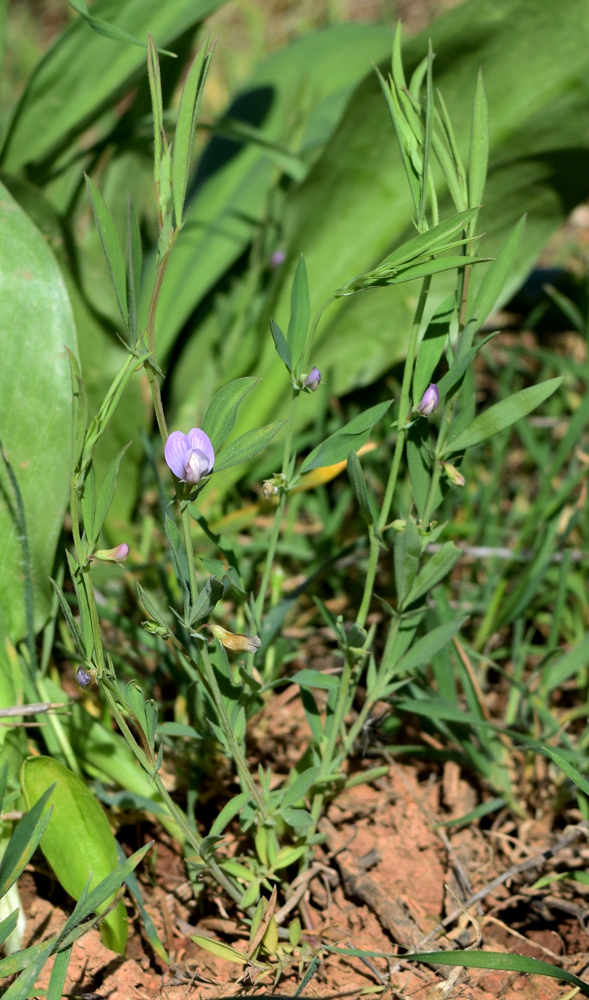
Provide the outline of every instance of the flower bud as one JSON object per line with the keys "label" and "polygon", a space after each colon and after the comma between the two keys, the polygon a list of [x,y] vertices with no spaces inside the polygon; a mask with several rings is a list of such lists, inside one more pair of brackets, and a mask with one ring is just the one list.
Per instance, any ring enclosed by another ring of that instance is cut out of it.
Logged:
{"label": "flower bud", "polygon": [[102,561],[118,563],[125,561],[129,554],[129,547],[126,543],[122,543],[113,548],[105,550],[99,550],[94,553],[94,557]]}
{"label": "flower bud", "polygon": [[87,671],[80,665],[77,670],[76,675],[76,681],[81,687],[86,688],[91,684],[92,678],[91,674]]}
{"label": "flower bud", "polygon": [[156,635],[165,640],[170,637],[170,631],[165,627],[152,620],[151,620],[141,622],[142,627],[151,634]]}
{"label": "flower bud", "polygon": [[269,261],[269,265],[271,269],[275,269],[282,265],[286,259],[286,255],[285,251],[280,249],[273,252],[271,256]]}
{"label": "flower bud", "polygon": [[432,382],[425,391],[417,408],[419,413],[424,416],[429,416],[435,411],[439,403],[439,392],[437,386]]}
{"label": "flower bud", "polygon": [[278,486],[271,480],[267,480],[263,482],[262,489],[263,494],[266,499],[269,499],[277,494],[278,494]]}
{"label": "flower bud", "polygon": [[315,392],[319,386],[321,381],[321,372],[317,367],[313,367],[308,375],[303,378],[303,386],[310,391]]}
{"label": "flower bud", "polygon": [[441,463],[448,478],[453,485],[463,487],[466,485],[466,481],[464,477],[455,466],[446,462]]}
{"label": "flower bud", "polygon": [[211,630],[216,638],[220,641],[225,648],[235,651],[255,653],[261,645],[261,639],[257,636],[252,636],[241,634],[235,634],[225,629],[219,625],[212,624],[208,626]]}

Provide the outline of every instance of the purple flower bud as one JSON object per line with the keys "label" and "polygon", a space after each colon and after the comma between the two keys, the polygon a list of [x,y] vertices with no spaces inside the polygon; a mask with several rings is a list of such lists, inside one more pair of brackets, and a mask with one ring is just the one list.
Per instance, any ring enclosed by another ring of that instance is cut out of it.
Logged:
{"label": "purple flower bud", "polygon": [[319,386],[321,381],[321,372],[317,367],[313,367],[308,375],[303,379],[303,386],[313,392],[315,392]]}
{"label": "purple flower bud", "polygon": [[276,250],[271,256],[269,262],[270,268],[275,269],[282,265],[286,258],[286,254],[284,250]]}
{"label": "purple flower bud", "polygon": [[417,408],[419,413],[424,416],[429,416],[435,411],[439,403],[439,392],[437,386],[432,382],[425,391]]}
{"label": "purple flower bud", "polygon": [[103,561],[119,563],[125,561],[129,554],[129,547],[126,543],[122,543],[113,548],[105,550],[99,550],[94,553],[94,557]]}
{"label": "purple flower bud", "polygon": [[213,469],[215,454],[210,440],[203,430],[193,428],[186,435],[179,431],[172,432],[166,441],[164,453],[166,463],[178,479],[194,486]]}
{"label": "purple flower bud", "polygon": [[91,674],[86,671],[82,666],[79,666],[76,673],[76,680],[79,685],[84,688],[88,687],[92,680]]}

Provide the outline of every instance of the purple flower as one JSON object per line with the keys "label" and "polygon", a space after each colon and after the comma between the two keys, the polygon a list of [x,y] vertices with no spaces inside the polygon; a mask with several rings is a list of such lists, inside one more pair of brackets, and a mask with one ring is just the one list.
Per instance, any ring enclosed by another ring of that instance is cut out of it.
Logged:
{"label": "purple flower", "polygon": [[419,413],[424,416],[429,416],[435,411],[439,403],[439,392],[437,386],[432,382],[425,391],[417,408]]}
{"label": "purple flower", "polygon": [[204,431],[193,427],[186,435],[179,431],[172,432],[166,441],[164,453],[166,463],[177,478],[191,485],[195,485],[212,470],[215,459],[214,451],[210,440]]}
{"label": "purple flower", "polygon": [[79,666],[76,673],[76,680],[79,685],[84,688],[88,687],[90,685],[92,678],[90,674],[81,666]]}
{"label": "purple flower", "polygon": [[313,367],[308,375],[304,379],[303,383],[304,387],[314,392],[317,390],[321,381],[321,372],[317,367]]}
{"label": "purple flower", "polygon": [[284,250],[277,250],[271,255],[269,263],[270,268],[274,269],[282,265],[286,258],[286,254]]}

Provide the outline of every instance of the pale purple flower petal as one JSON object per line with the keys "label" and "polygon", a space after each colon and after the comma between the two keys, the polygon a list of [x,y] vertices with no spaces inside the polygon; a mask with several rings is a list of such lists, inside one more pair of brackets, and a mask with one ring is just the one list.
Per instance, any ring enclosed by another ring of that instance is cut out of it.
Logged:
{"label": "pale purple flower petal", "polygon": [[190,451],[190,444],[186,435],[179,431],[174,431],[169,436],[166,442],[164,452],[165,460],[172,472],[176,475],[178,479],[183,480],[185,475],[185,466],[187,457]]}
{"label": "pale purple flower petal", "polygon": [[322,376],[320,371],[317,367],[313,367],[304,380],[304,386],[314,393],[317,390],[321,381]]}
{"label": "pale purple flower petal", "polygon": [[437,386],[432,382],[425,391],[417,408],[419,413],[424,416],[430,416],[435,410],[439,403],[439,392]]}
{"label": "pale purple flower petal", "polygon": [[206,475],[214,466],[215,456],[212,444],[209,438],[205,432],[196,428],[192,428],[188,433],[187,437],[191,448],[203,454],[206,458],[207,464]]}

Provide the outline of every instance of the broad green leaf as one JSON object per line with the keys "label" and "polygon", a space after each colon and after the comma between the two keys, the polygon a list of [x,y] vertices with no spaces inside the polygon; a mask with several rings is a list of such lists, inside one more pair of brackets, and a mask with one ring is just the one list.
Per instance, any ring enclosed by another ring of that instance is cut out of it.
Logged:
{"label": "broad green leaf", "polygon": [[[116,843],[104,812],[83,781],[56,760],[46,757],[30,757],[22,764],[21,781],[27,802],[33,805],[54,785],[46,800],[54,810],[41,844],[41,849],[63,887],[75,899],[79,899],[91,874],[90,888],[95,887],[117,867]],[[121,901],[104,919],[101,934],[106,945],[124,954],[127,934],[127,923],[124,905]],[[108,903],[105,899],[100,909],[105,909]]]}
{"label": "broad green leaf", "polygon": [[470,140],[470,150],[468,174],[469,205],[471,209],[479,207],[483,200],[487,171],[489,151],[489,117],[486,97],[483,84],[482,70],[479,69],[473,105]]}
{"label": "broad green leaf", "polygon": [[346,460],[351,449],[358,450],[366,441],[374,424],[382,419],[392,404],[392,400],[372,407],[360,414],[333,434],[313,450],[303,463],[301,471],[304,473],[316,468],[337,463]]}
{"label": "broad green leaf", "polygon": [[416,577],[405,602],[406,607],[422,597],[446,576],[463,553],[451,542],[447,542],[435,553],[429,558]]}
{"label": "broad green leaf", "polygon": [[[39,62],[17,106],[7,133],[2,154],[2,169],[15,173],[28,163],[49,164],[85,129],[132,87],[144,71],[145,51],[134,45],[117,44],[91,30],[83,19],[77,19],[69,25]],[[143,41],[150,31],[159,47],[166,46],[222,5],[223,0],[126,0],[98,0],[91,7],[92,16]]]}
{"label": "broad green leaf", "polygon": [[353,447],[348,454],[347,463],[347,470],[351,485],[363,519],[367,525],[371,525],[374,519],[369,500],[366,484],[359,459]]}
{"label": "broad green leaf", "polygon": [[26,814],[16,826],[10,838],[0,864],[0,899],[4,896],[20,875],[32,856],[45,832],[51,817],[51,810],[44,811],[52,789],[48,789]]}
{"label": "broad green leaf", "polygon": [[233,429],[239,405],[250,391],[260,382],[259,378],[249,376],[237,379],[229,383],[217,392],[206,412],[202,424],[202,430],[209,436],[215,452],[220,448]]}
{"label": "broad green leaf", "polygon": [[406,673],[429,662],[432,657],[447,645],[447,644],[462,626],[467,619],[462,618],[442,624],[417,641],[409,650],[396,664],[394,670],[394,674]]}
{"label": "broad green leaf", "polygon": [[[283,847],[278,853],[272,867],[275,871],[286,867],[292,864],[303,856],[308,849],[305,844],[295,847]],[[302,812],[302,810],[291,810],[297,813]]]}
{"label": "broad green leaf", "polygon": [[[71,380],[66,348],[76,351],[74,324],[69,300],[57,263],[42,236],[6,190],[0,184],[0,225],[2,232],[0,251],[0,438],[16,478],[23,503],[30,573],[33,587],[35,629],[41,628],[50,610],[52,595],[49,579],[62,526],[68,492],[71,427]],[[21,640],[26,633],[23,575],[23,544],[15,510],[16,496],[4,469],[0,468],[0,604],[13,642]]]}
{"label": "broad green leaf", "polygon": [[448,445],[444,453],[446,455],[472,447],[484,441],[513,424],[536,408],[557,390],[565,377],[561,376],[522,390],[494,405],[480,415]]}
{"label": "broad green leaf", "polygon": [[473,332],[483,324],[502,295],[509,279],[522,241],[525,228],[525,216],[518,221],[505,238],[497,254],[496,258],[489,266],[484,275],[477,295],[473,305],[469,311],[467,321],[474,323]]}
{"label": "broad green leaf", "polygon": [[309,768],[304,771],[296,778],[292,784],[287,787],[281,802],[281,810],[294,805],[301,800],[313,785],[321,770],[319,766]]}
{"label": "broad green leaf", "polygon": [[[403,955],[403,960],[422,962],[426,964],[433,964],[483,969],[511,971],[528,975],[537,974],[571,983],[584,993],[589,995],[589,983],[568,972],[548,963],[521,955],[502,952],[457,950],[446,952],[440,951],[411,953]],[[329,945],[327,951],[359,957],[371,957],[392,958],[391,953],[360,949],[341,948]]]}
{"label": "broad green leaf", "polygon": [[449,330],[450,324],[455,308],[455,294],[451,294],[437,309],[431,319],[421,342],[418,348],[413,378],[413,401],[416,407],[419,403],[425,390],[431,382],[434,371],[441,358]]}
{"label": "broad green leaf", "polygon": [[422,518],[424,514],[429,491],[431,467],[430,429],[427,420],[420,420],[415,422],[408,432],[406,440],[406,449],[407,463],[413,492],[413,496],[419,517]]}
{"label": "broad green leaf", "polygon": [[300,366],[303,360],[303,355],[310,322],[310,304],[307,272],[304,258],[302,254],[298,262],[293,281],[291,295],[291,308],[290,319],[287,334],[287,341],[292,361],[292,367],[296,374],[300,374]]}
{"label": "broad green leaf", "polygon": [[251,459],[265,449],[284,425],[285,421],[279,420],[265,426],[248,431],[232,442],[224,449],[215,461],[214,471],[218,472]]}
{"label": "broad green leaf", "polygon": [[182,93],[173,144],[172,165],[172,187],[176,227],[183,224],[183,211],[196,129],[203,91],[213,52],[207,52],[204,44],[191,65]]}
{"label": "broad green leaf", "polygon": [[314,820],[310,813],[306,809],[284,808],[280,811],[282,816],[288,824],[294,827],[308,827],[314,825]]}
{"label": "broad green leaf", "polygon": [[312,669],[304,669],[291,676],[288,680],[293,683],[297,683],[300,687],[309,688],[316,688],[330,690],[339,688],[340,682],[338,677]]}
{"label": "broad green leaf", "polygon": [[580,642],[555,662],[551,663],[544,669],[541,682],[541,692],[548,694],[584,668],[589,664],[589,633],[587,633]]}

